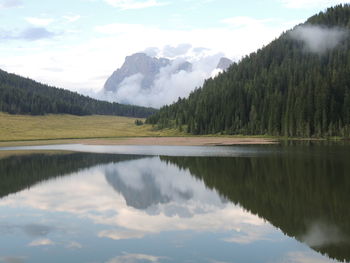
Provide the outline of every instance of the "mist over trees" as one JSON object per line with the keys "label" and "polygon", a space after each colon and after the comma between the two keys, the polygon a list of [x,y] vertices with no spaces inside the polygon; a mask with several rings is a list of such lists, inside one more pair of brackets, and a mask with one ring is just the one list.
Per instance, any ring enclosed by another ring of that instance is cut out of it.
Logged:
{"label": "mist over trees", "polygon": [[147,122],[155,125],[159,128],[170,127],[176,127],[194,134],[260,134],[307,137],[336,136],[350,136],[350,8],[349,3],[331,8],[310,18],[305,24],[297,26],[292,30],[285,33],[267,46],[245,57],[238,63],[233,64],[227,71],[215,78],[206,80],[203,86],[191,93],[188,99],[179,99],[177,103],[164,107],[156,114],[148,118]]}
{"label": "mist over trees", "polygon": [[93,114],[104,115],[113,115],[135,117],[143,118],[155,113],[155,109],[130,105],[126,105],[101,101],[66,90],[48,86],[29,79],[25,78],[0,70],[0,111],[6,112],[12,114],[21,114],[42,115],[50,113],[55,114],[91,115]]}

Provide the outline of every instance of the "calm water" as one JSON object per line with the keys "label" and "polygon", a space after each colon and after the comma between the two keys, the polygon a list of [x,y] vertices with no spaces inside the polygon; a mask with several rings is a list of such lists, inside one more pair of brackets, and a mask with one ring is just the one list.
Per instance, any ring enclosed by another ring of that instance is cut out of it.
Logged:
{"label": "calm water", "polygon": [[[179,147],[89,146],[73,145],[9,148],[0,148],[0,217],[0,262],[12,263],[21,262],[98,262],[116,263],[163,262],[202,262],[303,263],[350,262],[350,147],[346,144],[306,144],[233,147]],[[78,150],[82,152],[33,152],[26,154],[4,155],[8,149]]]}

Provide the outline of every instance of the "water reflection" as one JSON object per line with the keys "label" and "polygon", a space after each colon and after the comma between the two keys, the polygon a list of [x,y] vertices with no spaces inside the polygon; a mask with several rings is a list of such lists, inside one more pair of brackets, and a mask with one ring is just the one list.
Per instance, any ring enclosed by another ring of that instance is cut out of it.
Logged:
{"label": "water reflection", "polygon": [[322,155],[306,159],[291,155],[287,158],[276,155],[251,158],[179,157],[156,157],[82,153],[40,154],[10,157],[0,160],[1,193],[0,208],[0,242],[4,247],[0,254],[0,261],[35,262],[42,261],[45,256],[52,262],[51,253],[60,253],[61,258],[74,258],[76,262],[184,262],[189,260],[196,262],[333,262],[330,258],[324,257],[291,238],[285,237],[284,233],[301,241],[318,251],[341,261],[349,259],[349,220],[348,193],[344,192],[350,185],[349,179],[346,175],[350,167],[340,159],[329,159]]}

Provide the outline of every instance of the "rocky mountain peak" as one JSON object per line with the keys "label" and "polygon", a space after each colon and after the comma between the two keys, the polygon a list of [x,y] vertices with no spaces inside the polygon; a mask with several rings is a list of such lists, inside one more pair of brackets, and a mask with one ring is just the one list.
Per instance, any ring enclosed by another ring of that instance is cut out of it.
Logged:
{"label": "rocky mountain peak", "polygon": [[[144,53],[136,53],[126,57],[124,62],[121,68],[117,69],[107,80],[104,86],[104,91],[117,91],[119,87],[125,79],[132,76],[137,74],[141,74],[143,78],[141,84],[141,89],[149,89],[153,84],[156,77],[159,73],[161,68],[171,65],[172,61],[166,58],[158,58],[149,56]],[[178,65],[178,67],[175,72],[182,70],[188,71],[192,71],[192,66],[190,62],[185,62]]]}
{"label": "rocky mountain peak", "polygon": [[220,69],[224,70],[224,71],[234,62],[229,59],[225,57],[222,57],[219,62],[217,68]]}

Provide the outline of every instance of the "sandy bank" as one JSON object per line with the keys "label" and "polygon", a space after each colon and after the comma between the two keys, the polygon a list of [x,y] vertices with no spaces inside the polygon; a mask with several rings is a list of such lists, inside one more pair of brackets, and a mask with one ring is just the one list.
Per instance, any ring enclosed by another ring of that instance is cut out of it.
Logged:
{"label": "sandy bank", "polygon": [[187,146],[230,145],[242,145],[265,144],[274,144],[279,142],[273,139],[261,138],[253,138],[245,137],[247,138],[231,137],[127,137],[125,138],[87,139],[47,140],[22,141],[18,141],[0,142],[0,147],[13,146],[47,145],[54,144],[75,144],[98,145],[153,145],[176,146]]}

